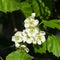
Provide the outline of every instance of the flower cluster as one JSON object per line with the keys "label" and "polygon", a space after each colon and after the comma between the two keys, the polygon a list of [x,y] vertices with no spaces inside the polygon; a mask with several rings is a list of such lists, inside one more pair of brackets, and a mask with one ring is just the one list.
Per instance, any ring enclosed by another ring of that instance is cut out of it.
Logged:
{"label": "flower cluster", "polygon": [[41,45],[44,41],[45,43],[45,32],[44,31],[40,31],[38,27],[39,21],[38,19],[35,19],[35,13],[32,13],[32,15],[26,19],[24,21],[24,25],[25,29],[22,31],[17,31],[14,35],[13,37],[12,35],[12,41],[15,42],[15,46],[17,47],[21,46],[20,43],[35,44]]}

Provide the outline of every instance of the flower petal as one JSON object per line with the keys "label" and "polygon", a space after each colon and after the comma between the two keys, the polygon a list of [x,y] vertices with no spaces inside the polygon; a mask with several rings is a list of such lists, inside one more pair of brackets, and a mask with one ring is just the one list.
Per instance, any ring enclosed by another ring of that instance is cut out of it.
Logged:
{"label": "flower petal", "polygon": [[45,35],[47,34],[43,31],[40,31],[40,35]]}
{"label": "flower petal", "polygon": [[21,45],[19,43],[15,43],[15,47],[19,48],[18,47]]}

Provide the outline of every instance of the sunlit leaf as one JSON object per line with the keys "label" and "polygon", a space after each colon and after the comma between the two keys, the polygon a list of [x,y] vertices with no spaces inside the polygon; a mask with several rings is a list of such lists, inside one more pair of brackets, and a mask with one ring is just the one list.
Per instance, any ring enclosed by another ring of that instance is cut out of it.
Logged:
{"label": "sunlit leaf", "polygon": [[17,51],[10,53],[6,58],[6,60],[31,60],[33,59],[29,56],[31,55],[28,55],[25,51],[17,50]]}
{"label": "sunlit leaf", "polygon": [[0,0],[0,11],[7,12],[11,12],[17,10],[21,9],[20,8],[20,0]]}
{"label": "sunlit leaf", "polygon": [[53,36],[48,36],[47,43],[47,50],[52,53],[56,56],[59,57],[60,55],[60,38],[59,40],[56,36],[52,35]]}
{"label": "sunlit leaf", "polygon": [[55,20],[45,21],[44,19],[43,24],[48,27],[52,28],[56,29],[54,28],[60,29],[60,20]]}
{"label": "sunlit leaf", "polygon": [[35,53],[42,53],[40,54],[46,53],[46,42],[45,42],[41,45],[37,45],[33,46],[34,48]]}
{"label": "sunlit leaf", "polygon": [[31,15],[32,11],[31,5],[27,2],[23,2],[20,4],[20,8],[22,12],[23,12],[26,17],[29,17]]}
{"label": "sunlit leaf", "polygon": [[37,16],[40,16],[40,12],[39,5],[37,1],[38,0],[32,0],[32,7]]}

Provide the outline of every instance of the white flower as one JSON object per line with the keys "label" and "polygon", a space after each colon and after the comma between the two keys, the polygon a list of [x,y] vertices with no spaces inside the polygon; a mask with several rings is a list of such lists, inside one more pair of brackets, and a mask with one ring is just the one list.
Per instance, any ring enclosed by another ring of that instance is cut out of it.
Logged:
{"label": "white flower", "polygon": [[41,43],[42,41],[42,43],[46,41],[45,36],[42,36]]}
{"label": "white flower", "polygon": [[47,34],[43,31],[40,31],[40,35],[45,35]]}
{"label": "white flower", "polygon": [[28,54],[29,50],[26,46],[25,50]]}
{"label": "white flower", "polygon": [[21,37],[22,33],[21,31],[18,31],[14,34],[16,35],[20,35]]}
{"label": "white flower", "polygon": [[26,33],[26,29],[22,31],[22,35],[25,36],[26,36],[27,32]]}
{"label": "white flower", "polygon": [[28,18],[24,21],[25,25],[24,23],[25,28],[34,27],[38,25],[39,22],[36,18],[36,20],[32,18]]}
{"label": "white flower", "polygon": [[29,50],[25,45],[21,45],[22,49],[23,47],[24,49],[28,54]]}
{"label": "white flower", "polygon": [[26,45],[21,45],[22,48],[26,48]]}
{"label": "white flower", "polygon": [[40,33],[36,35],[35,38],[36,41],[38,45],[41,45],[44,41],[45,43],[45,36],[42,34]]}
{"label": "white flower", "polygon": [[18,33],[17,31],[13,37],[12,35],[12,41],[15,42],[19,42],[17,43],[22,42],[22,34],[19,30]]}
{"label": "white flower", "polygon": [[23,35],[23,39],[22,37],[24,44],[26,42],[26,38],[27,34],[26,30],[23,30],[22,35]]}
{"label": "white flower", "polygon": [[33,44],[37,44],[36,40],[33,40],[32,44],[33,42]]}
{"label": "white flower", "polygon": [[39,29],[37,28],[28,28],[30,29],[26,29],[27,34],[30,36],[35,36],[39,31]]}
{"label": "white flower", "polygon": [[15,42],[15,47],[17,47],[17,49],[20,45],[20,44]]}
{"label": "white flower", "polygon": [[29,44],[31,44],[33,40],[33,37],[32,37],[27,34],[23,36],[23,42],[25,42]]}
{"label": "white flower", "polygon": [[36,14],[34,13],[32,13],[31,16],[33,18],[35,18]]}

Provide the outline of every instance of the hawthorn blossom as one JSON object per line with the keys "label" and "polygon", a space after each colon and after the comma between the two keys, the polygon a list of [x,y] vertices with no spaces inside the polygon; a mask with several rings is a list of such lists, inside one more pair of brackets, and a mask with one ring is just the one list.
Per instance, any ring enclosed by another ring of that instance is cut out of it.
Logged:
{"label": "hawthorn blossom", "polygon": [[34,13],[32,13],[31,16],[26,19],[25,18],[24,25],[25,29],[22,31],[17,31],[14,35],[13,37],[12,35],[12,41],[15,42],[15,47],[18,47],[16,48],[20,47],[25,48],[23,49],[27,52],[29,52],[29,50],[26,46],[21,44],[21,43],[25,44],[23,43],[32,44],[36,44],[40,45],[45,42],[45,37],[46,33],[43,31],[39,31],[38,24],[39,26],[39,20],[37,19],[35,19],[36,14]]}
{"label": "hawthorn blossom", "polygon": [[15,47],[17,48],[21,45],[19,43],[15,42]]}
{"label": "hawthorn blossom", "polygon": [[33,44],[37,44],[37,41],[34,39],[32,43]]}
{"label": "hawthorn blossom", "polygon": [[25,18],[24,24],[25,28],[34,27],[38,25],[39,21],[36,19],[31,18],[27,18],[26,20]]}
{"label": "hawthorn blossom", "polygon": [[18,33],[17,31],[13,37],[12,35],[12,41],[14,42],[18,42],[18,43],[22,42],[22,32],[18,31]]}
{"label": "hawthorn blossom", "polygon": [[21,49],[22,47],[28,54],[29,50],[26,46],[27,45],[21,45]]}
{"label": "hawthorn blossom", "polygon": [[43,31],[40,31],[40,35],[45,35],[47,34]]}
{"label": "hawthorn blossom", "polygon": [[35,18],[36,14],[34,13],[32,13],[31,16],[31,18]]}
{"label": "hawthorn blossom", "polygon": [[[45,34],[43,35],[43,33],[42,32],[39,33],[35,37],[36,42],[38,45],[41,45],[42,43],[45,42]],[[45,32],[44,33],[45,33]]]}
{"label": "hawthorn blossom", "polygon": [[39,29],[37,28],[28,28],[30,29],[26,29],[27,34],[30,36],[35,36],[39,31]]}
{"label": "hawthorn blossom", "polygon": [[25,35],[23,35],[23,42],[27,42],[25,43],[31,44],[33,40],[33,37],[32,37],[27,34]]}

